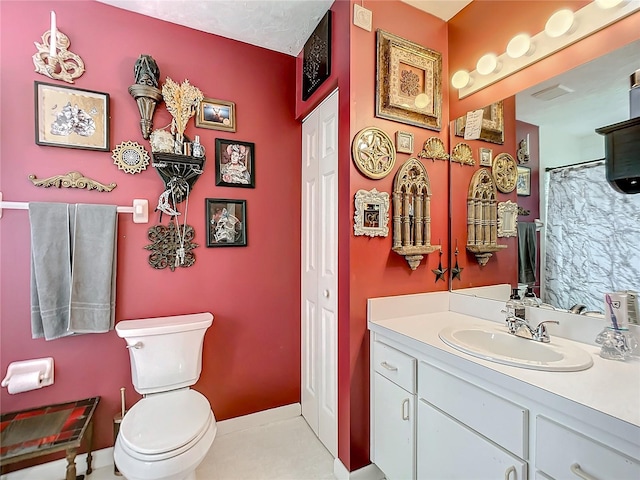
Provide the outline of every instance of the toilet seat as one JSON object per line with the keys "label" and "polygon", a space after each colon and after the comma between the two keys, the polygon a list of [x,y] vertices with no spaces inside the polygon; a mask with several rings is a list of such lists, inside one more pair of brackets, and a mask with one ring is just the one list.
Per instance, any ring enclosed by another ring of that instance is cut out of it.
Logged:
{"label": "toilet seat", "polygon": [[122,421],[119,434],[122,445],[129,455],[144,461],[158,461],[178,455],[187,450],[204,435],[214,421],[209,402],[203,395],[196,391],[188,388],[178,390],[148,395],[135,404],[126,414]]}

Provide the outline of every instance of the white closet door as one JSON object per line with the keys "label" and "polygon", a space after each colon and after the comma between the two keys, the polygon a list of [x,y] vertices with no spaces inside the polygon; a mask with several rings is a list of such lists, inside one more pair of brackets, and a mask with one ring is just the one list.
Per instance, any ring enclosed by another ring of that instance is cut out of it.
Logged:
{"label": "white closet door", "polygon": [[305,419],[329,451],[336,457],[337,453],[337,215],[337,179],[338,91],[330,96],[303,121],[302,158],[302,288],[301,310],[302,326],[302,412]]}

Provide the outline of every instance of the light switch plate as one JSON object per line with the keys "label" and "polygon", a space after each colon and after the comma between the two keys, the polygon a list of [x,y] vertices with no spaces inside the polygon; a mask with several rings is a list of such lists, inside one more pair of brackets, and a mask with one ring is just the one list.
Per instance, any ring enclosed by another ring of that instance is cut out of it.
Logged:
{"label": "light switch plate", "polygon": [[372,12],[369,10],[359,5],[354,4],[354,8],[353,21],[354,25],[359,27],[370,32],[372,29]]}

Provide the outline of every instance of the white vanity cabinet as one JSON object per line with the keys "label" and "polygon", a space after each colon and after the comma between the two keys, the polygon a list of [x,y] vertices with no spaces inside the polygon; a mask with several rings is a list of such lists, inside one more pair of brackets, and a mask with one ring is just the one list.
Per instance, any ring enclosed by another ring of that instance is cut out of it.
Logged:
{"label": "white vanity cabinet", "polygon": [[535,465],[537,470],[551,478],[559,479],[606,480],[610,479],[621,480],[633,480],[640,479],[640,463],[633,459],[593,439],[539,414],[536,418],[536,452]]}
{"label": "white vanity cabinet", "polygon": [[461,379],[421,360],[418,367],[418,422],[417,445],[417,479],[444,479],[458,480],[503,478],[510,480],[522,480],[527,478],[527,462],[528,410]]}
{"label": "white vanity cabinet", "polygon": [[380,342],[372,342],[372,365],[373,371],[372,386],[372,434],[371,451],[372,461],[384,472],[386,480],[413,480],[415,476],[416,380],[416,359]]}

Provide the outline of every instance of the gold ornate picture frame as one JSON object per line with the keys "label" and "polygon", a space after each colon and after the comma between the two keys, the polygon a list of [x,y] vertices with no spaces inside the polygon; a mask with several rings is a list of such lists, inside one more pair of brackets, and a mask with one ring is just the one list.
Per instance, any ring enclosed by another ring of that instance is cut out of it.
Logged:
{"label": "gold ornate picture frame", "polygon": [[441,124],[442,94],[441,90],[442,72],[442,54],[379,29],[377,29],[376,97],[376,117],[383,118],[433,130],[440,131]]}
{"label": "gold ornate picture frame", "polygon": [[[480,135],[479,139],[492,143],[500,144],[504,144],[504,124],[503,101],[499,101],[483,108],[483,116]],[[455,136],[464,137],[464,133],[466,122],[466,115],[456,119],[455,124]]]}

